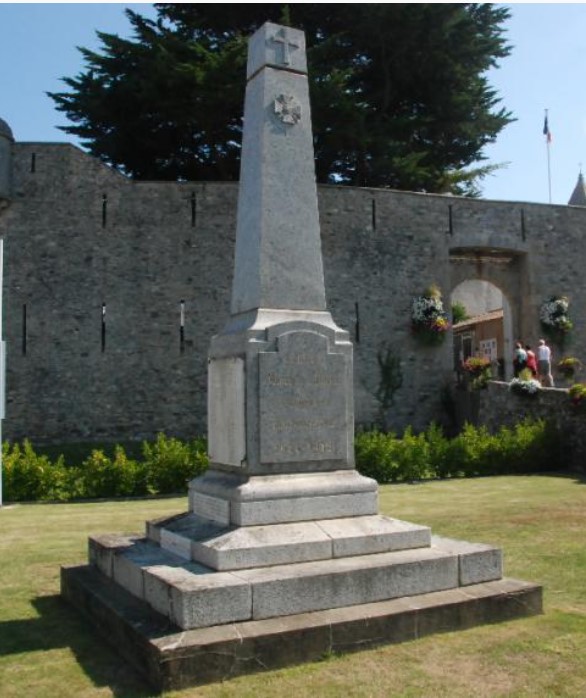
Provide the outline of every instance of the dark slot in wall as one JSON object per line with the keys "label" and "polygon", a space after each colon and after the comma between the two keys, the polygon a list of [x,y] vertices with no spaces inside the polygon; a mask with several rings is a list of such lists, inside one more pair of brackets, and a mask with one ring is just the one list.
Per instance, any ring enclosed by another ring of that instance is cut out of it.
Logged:
{"label": "dark slot in wall", "polygon": [[26,357],[27,351],[27,304],[23,304],[22,309],[22,355]]}
{"label": "dark slot in wall", "polygon": [[180,318],[179,329],[180,349],[180,353],[183,354],[185,350],[185,304],[184,300],[180,300]]}
{"label": "dark slot in wall", "polygon": [[101,351],[103,354],[106,350],[106,303],[102,303],[101,314]]}

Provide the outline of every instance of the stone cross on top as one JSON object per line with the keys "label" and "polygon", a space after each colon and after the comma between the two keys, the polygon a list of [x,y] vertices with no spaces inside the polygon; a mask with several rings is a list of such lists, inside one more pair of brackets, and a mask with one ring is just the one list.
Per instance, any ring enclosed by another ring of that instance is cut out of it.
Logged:
{"label": "stone cross on top", "polygon": [[249,45],[249,49],[247,69],[247,78],[249,79],[263,67],[268,66],[307,74],[307,66],[305,46],[305,37],[303,31],[266,22],[258,31]]}
{"label": "stone cross on top", "polygon": [[282,44],[282,64],[289,66],[291,62],[291,53],[290,49],[299,49],[299,44],[287,36],[287,29],[283,28],[271,37],[271,41]]}

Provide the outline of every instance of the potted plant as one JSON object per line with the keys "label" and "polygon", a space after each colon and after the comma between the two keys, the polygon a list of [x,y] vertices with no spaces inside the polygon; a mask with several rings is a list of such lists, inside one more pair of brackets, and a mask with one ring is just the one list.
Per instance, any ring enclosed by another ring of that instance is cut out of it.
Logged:
{"label": "potted plant", "polygon": [[558,370],[566,380],[573,380],[576,374],[581,371],[582,367],[582,363],[578,358],[571,356],[564,358],[558,362],[557,367]]}
{"label": "potted plant", "polygon": [[576,383],[569,388],[569,394],[571,403],[576,410],[583,411],[586,409],[586,383]]}
{"label": "potted plant", "polygon": [[479,390],[487,387],[488,382],[492,376],[491,363],[489,359],[485,357],[469,357],[464,361],[463,366],[464,372],[469,380],[468,386],[469,384],[471,390]]}

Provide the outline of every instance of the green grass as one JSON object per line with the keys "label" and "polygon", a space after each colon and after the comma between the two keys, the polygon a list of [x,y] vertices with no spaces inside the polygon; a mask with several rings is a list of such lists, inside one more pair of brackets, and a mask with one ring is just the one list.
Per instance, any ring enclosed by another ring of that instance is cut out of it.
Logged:
{"label": "green grass", "polygon": [[[266,697],[293,695],[297,698],[338,696],[447,697],[491,696],[538,698],[586,695],[586,478],[571,474],[555,474],[425,482],[380,487],[380,509],[387,515],[432,526],[434,533],[498,545],[505,549],[505,575],[544,584],[545,615],[426,638],[418,641],[329,658],[321,662],[236,679],[200,688],[166,694],[177,697],[213,696]],[[154,695],[135,673],[129,670],[86,621],[59,599],[59,566],[86,561],[87,536],[91,533],[142,531],[144,520],[186,510],[185,498],[63,504],[14,505],[0,509],[0,694],[1,698],[145,697]]]}

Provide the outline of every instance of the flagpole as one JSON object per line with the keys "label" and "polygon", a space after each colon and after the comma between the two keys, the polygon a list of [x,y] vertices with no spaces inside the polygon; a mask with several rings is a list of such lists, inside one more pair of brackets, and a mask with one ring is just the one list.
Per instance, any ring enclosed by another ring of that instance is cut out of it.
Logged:
{"label": "flagpole", "polygon": [[550,152],[551,138],[551,134],[549,130],[548,119],[548,109],[545,109],[544,134],[546,137],[547,166],[548,186],[549,205],[552,203],[551,184],[551,161]]}

